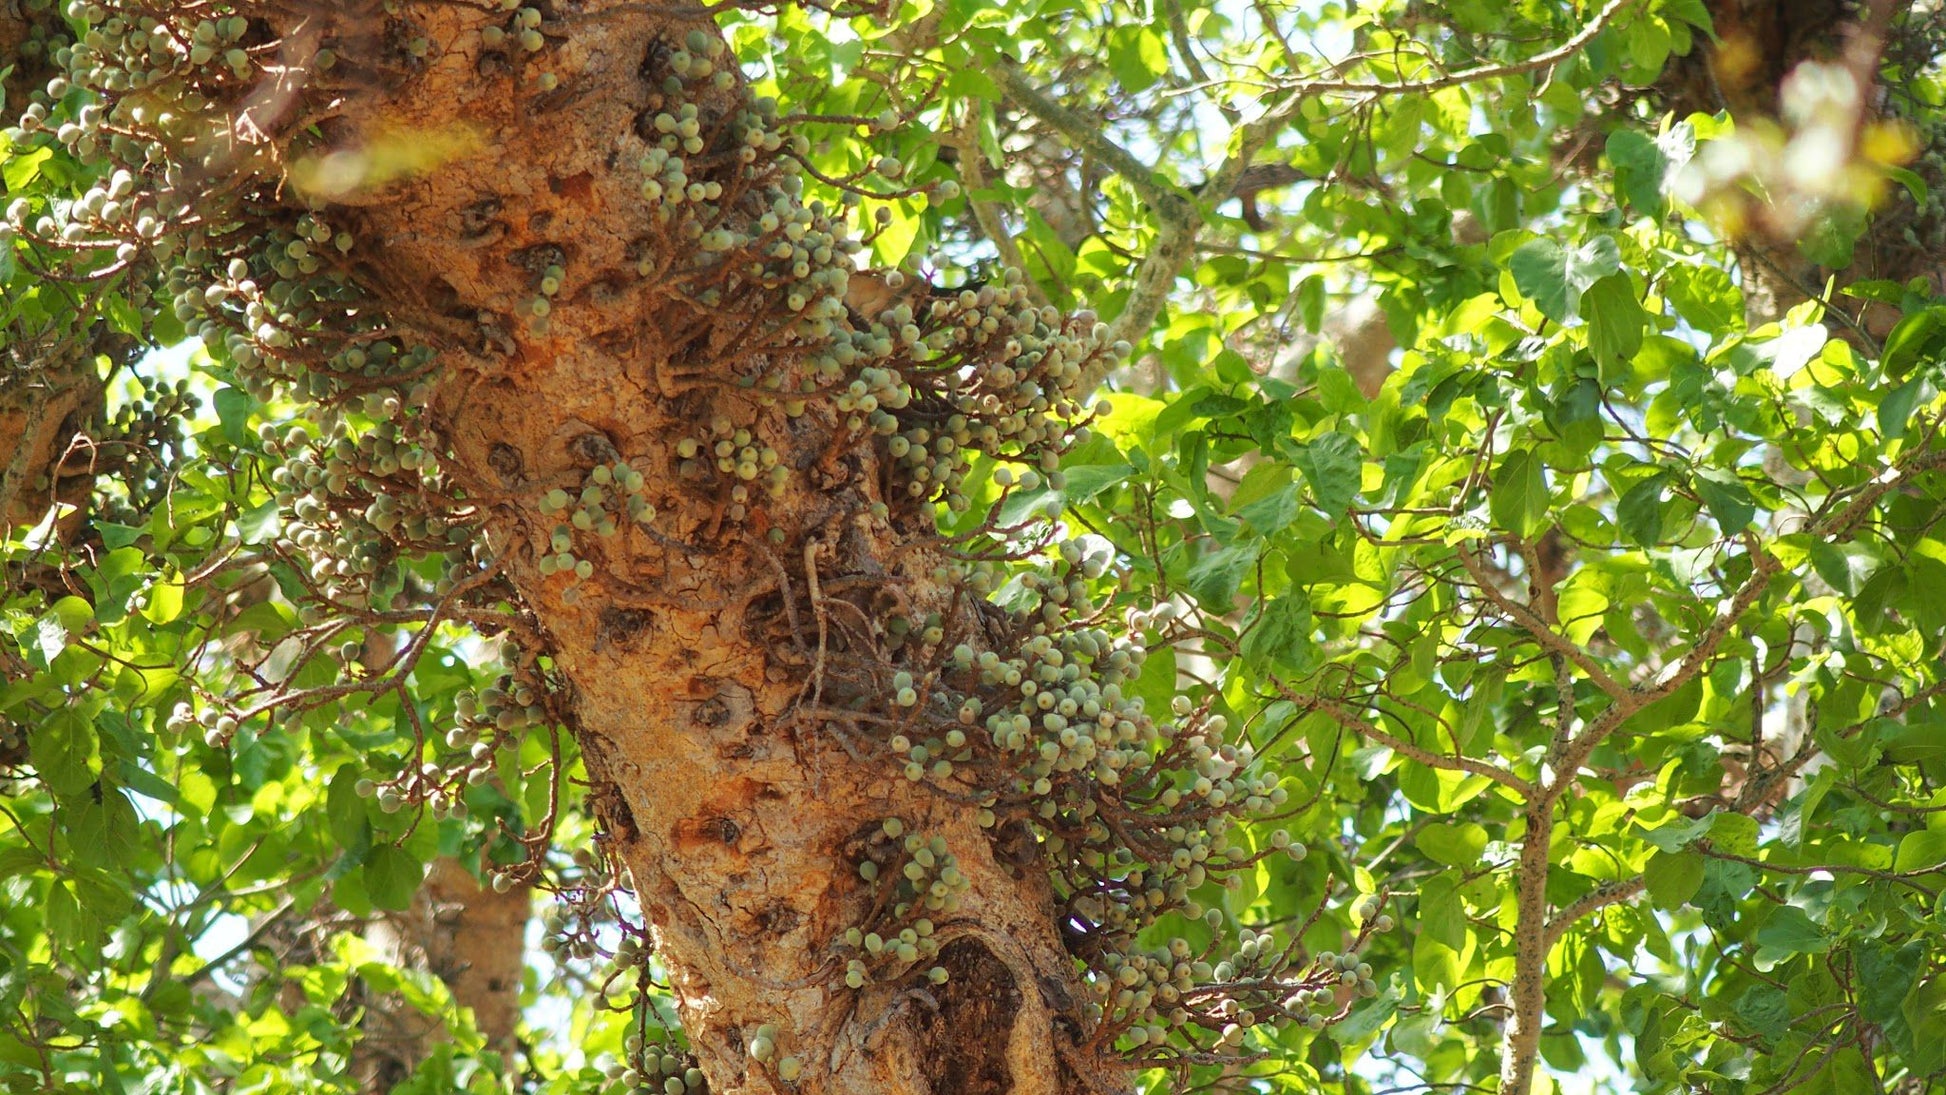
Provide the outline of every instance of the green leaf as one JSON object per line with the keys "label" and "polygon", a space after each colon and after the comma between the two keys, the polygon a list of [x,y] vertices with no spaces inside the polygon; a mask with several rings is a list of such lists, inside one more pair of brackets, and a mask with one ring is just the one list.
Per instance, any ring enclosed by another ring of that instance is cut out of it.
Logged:
{"label": "green leaf", "polygon": [[1695,896],[1703,881],[1705,865],[1702,855],[1689,851],[1656,851],[1649,859],[1644,869],[1644,876],[1651,902],[1658,909],[1673,910],[1682,906]]}
{"label": "green leaf", "polygon": [[1652,77],[1661,72],[1673,47],[1673,38],[1667,26],[1661,20],[1651,16],[1627,20],[1622,26],[1629,55],[1638,71]]}
{"label": "green leaf", "polygon": [[[1250,502],[1237,506],[1236,513],[1256,535],[1271,536],[1283,531],[1293,523],[1303,510],[1296,486],[1286,483],[1271,488],[1268,493]],[[1274,465],[1266,464],[1259,467],[1288,472]]]}
{"label": "green leaf", "polygon": [[1424,991],[1456,987],[1462,978],[1472,949],[1470,931],[1463,904],[1450,879],[1437,876],[1422,885],[1413,941],[1413,966],[1415,978]]}
{"label": "green leaf", "polygon": [[0,180],[4,180],[7,192],[20,193],[40,175],[41,169],[53,156],[52,147],[43,146],[27,152],[13,155],[0,162]]}
{"label": "green leaf", "polygon": [[1887,177],[1899,183],[1907,189],[1915,204],[1924,206],[1929,191],[1923,177],[1913,170],[1893,165],[1879,165],[1878,170],[1882,171]]}
{"label": "green leaf", "polygon": [[1911,1062],[1916,1072],[1933,1073],[1946,1066],[1946,976],[1930,972],[1928,976],[1913,988],[1902,1003],[1901,1011],[1913,1033],[1915,1051]]}
{"label": "green leaf", "polygon": [[1788,379],[1819,355],[1829,338],[1828,332],[1820,323],[1788,329],[1762,347],[1763,351],[1771,360],[1774,375],[1781,380]]}
{"label": "green leaf", "polygon": [[1797,238],[1798,251],[1814,263],[1835,270],[1847,268],[1853,262],[1857,245],[1868,224],[1862,212],[1848,207],[1846,203],[1826,204],[1820,215],[1815,216]]}
{"label": "green leaf", "polygon": [[1344,1020],[1325,1028],[1333,1041],[1347,1045],[1362,1041],[1377,1033],[1396,1012],[1403,996],[1395,981],[1387,981],[1378,996],[1353,1009]]}
{"label": "green leaf", "polygon": [[1886,279],[1862,279],[1843,286],[1840,291],[1845,295],[1864,300],[1871,300],[1896,306],[1902,302],[1906,293],[1905,287],[1899,282]]}
{"label": "green leaf", "polygon": [[1208,609],[1227,613],[1234,608],[1233,601],[1244,578],[1250,574],[1256,562],[1256,550],[1243,545],[1236,545],[1208,553],[1194,563],[1184,575],[1185,589]]}
{"label": "green leaf", "polygon": [[1617,503],[1617,520],[1621,529],[1632,541],[1644,547],[1654,546],[1661,540],[1663,526],[1664,494],[1668,478],[1667,473],[1657,472],[1637,482],[1624,491]]}
{"label": "green leaf", "polygon": [[1489,502],[1489,512],[1496,526],[1524,537],[1539,531],[1546,521],[1549,501],[1543,461],[1531,449],[1514,449],[1509,451],[1493,474]]}
{"label": "green leaf", "polygon": [[[1900,1006],[1916,983],[1927,964],[1924,944],[1914,942],[1896,950],[1881,943],[1875,942],[1855,948],[1855,957],[1859,973],[1857,980],[1861,1016],[1867,1021],[1890,1033],[1907,1027]],[[1909,1040],[1909,1029],[1905,1029],[1903,1037],[1894,1040]]]}
{"label": "green leaf", "polygon": [[1790,953],[1821,953],[1831,948],[1831,941],[1803,910],[1795,906],[1786,905],[1775,908],[1756,933],[1755,940],[1760,946]]}
{"label": "green leaf", "polygon": [[140,338],[143,337],[143,315],[120,293],[107,293],[100,302],[104,311],[110,318],[112,327],[119,332]]}
{"label": "green leaf", "polygon": [[1300,282],[1296,293],[1298,300],[1298,314],[1308,332],[1314,334],[1318,333],[1322,326],[1327,300],[1325,279],[1319,275],[1310,275]]}
{"label": "green leaf", "polygon": [[1936,363],[1946,352],[1946,305],[1935,305],[1902,317],[1886,336],[1881,357],[1882,366],[1889,377],[1902,377],[1921,363]]}
{"label": "green leaf", "polygon": [[51,665],[66,648],[69,638],[69,632],[58,617],[51,613],[41,618],[36,624],[34,649],[40,654],[42,665]]}
{"label": "green leaf", "polygon": [[179,810],[188,810],[187,805],[174,785],[128,758],[124,758],[116,765],[116,777],[122,785],[135,792],[172,806]]}
{"label": "green leaf", "polygon": [[1836,590],[1848,596],[1856,593],[1880,567],[1881,561],[1870,552],[1866,545],[1854,541],[1834,542],[1820,540],[1811,545],[1809,555],[1813,568],[1821,578]]}
{"label": "green leaf", "polygon": [[1713,813],[1702,818],[1692,819],[1684,818],[1642,833],[1644,839],[1665,852],[1679,851],[1711,831],[1714,819]]}
{"label": "green leaf", "polygon": [[1649,317],[1636,298],[1632,282],[1626,274],[1616,274],[1602,278],[1589,287],[1581,297],[1581,307],[1590,324],[1589,347],[1605,373],[1630,360],[1640,350]]}
{"label": "green leaf", "polygon": [[1126,23],[1110,31],[1108,42],[1108,59],[1109,67],[1125,90],[1131,93],[1142,92],[1153,86],[1169,66],[1167,51],[1160,32],[1157,28],[1136,23]]}
{"label": "green leaf", "polygon": [[213,401],[225,438],[233,445],[242,445],[245,439],[248,416],[257,404],[250,396],[237,388],[225,386],[214,392]]}
{"label": "green leaf", "polygon": [[64,629],[71,634],[85,633],[94,620],[94,608],[86,599],[73,595],[62,596],[52,607],[49,615],[59,620]]}
{"label": "green leaf", "polygon": [[1469,868],[1479,865],[1487,842],[1487,832],[1481,825],[1472,822],[1452,823],[1436,822],[1424,827],[1415,839],[1416,846],[1432,860],[1452,867]]}
{"label": "green leaf", "polygon": [[64,797],[79,794],[93,783],[96,777],[91,763],[96,754],[97,738],[93,724],[71,708],[64,707],[47,715],[28,733],[29,757],[40,777],[56,795]]}
{"label": "green leaf", "polygon": [[370,842],[370,827],[366,801],[356,793],[356,784],[361,774],[357,764],[345,764],[340,767],[331,780],[327,792],[327,813],[333,838],[342,847],[351,848]]}
{"label": "green leaf", "polygon": [[896,268],[904,263],[918,237],[924,222],[914,202],[908,199],[883,202],[875,208],[889,210],[889,219],[881,223],[878,233],[873,240],[872,250],[875,263],[881,267]]}
{"label": "green leaf", "polygon": [[1449,814],[1491,784],[1485,777],[1413,763],[1402,767],[1397,774],[1400,792],[1412,805],[1429,812]]}
{"label": "green leaf", "polygon": [[1744,530],[1755,515],[1756,505],[1748,489],[1733,472],[1700,467],[1695,474],[1695,486],[1698,495],[1725,534],[1733,534]]}
{"label": "green leaf", "polygon": [[1661,214],[1664,205],[1663,186],[1669,163],[1656,141],[1633,129],[1619,128],[1610,133],[1605,151],[1614,170],[1617,187],[1630,203],[1642,212],[1653,216]]}
{"label": "green leaf", "polygon": [[1931,400],[1937,393],[1932,382],[1922,375],[1912,379],[1887,391],[1881,398],[1878,407],[1878,414],[1881,430],[1887,438],[1895,440],[1903,438],[1912,411],[1918,404]]}
{"label": "green leaf", "polygon": [[77,888],[66,880],[57,878],[51,885],[44,911],[48,934],[56,941],[68,947],[83,946],[96,935],[99,925],[95,917],[88,913],[79,899]]}
{"label": "green leaf", "polygon": [[1715,266],[1684,266],[1672,267],[1664,273],[1662,284],[1663,293],[1683,320],[1699,331],[1724,332],[1733,330],[1740,325],[1742,312],[1742,295],[1727,272]]}
{"label": "green leaf", "polygon": [[362,871],[365,888],[373,904],[381,908],[396,910],[405,910],[421,884],[425,866],[415,857],[400,847],[381,843],[370,849]]}
{"label": "green leaf", "polygon": [[1768,984],[1758,984],[1745,991],[1735,1006],[1736,1015],[1756,1032],[1774,1038],[1782,1034],[1789,1024],[1790,1008],[1784,989]]}
{"label": "green leaf", "polygon": [[1566,249],[1552,239],[1544,237],[1531,240],[1517,248],[1509,259],[1508,267],[1521,294],[1535,304],[1545,316],[1559,323],[1568,324],[1579,318],[1582,293],[1601,279],[1621,270],[1619,247],[1613,238],[1603,234],[1572,250]]}
{"label": "green leaf", "polygon": [[[1153,417],[1148,438],[1151,441],[1169,436],[1196,421],[1233,414],[1249,406],[1249,402],[1199,386],[1188,389],[1171,401]],[[1118,394],[1115,398],[1116,405],[1126,398]]]}
{"label": "green leaf", "polygon": [[274,498],[239,514],[236,521],[238,533],[245,545],[260,544],[274,537],[280,525],[278,505]]}
{"label": "green leaf", "polygon": [[1070,505],[1091,500],[1108,488],[1127,481],[1128,477],[1133,474],[1133,468],[1124,462],[1115,464],[1065,466],[1061,469],[1066,481],[1060,492]]}
{"label": "green leaf", "polygon": [[1934,867],[1946,862],[1946,831],[1927,829],[1910,832],[1899,843],[1893,866],[1894,871],[1905,872],[1916,871]]}
{"label": "green leaf", "polygon": [[1712,846],[1725,852],[1746,857],[1755,857],[1758,851],[1759,827],[1755,819],[1745,814],[1729,811],[1719,811],[1710,815],[1709,833]]}
{"label": "green leaf", "polygon": [[47,867],[44,855],[34,849],[23,847],[0,848],[0,880],[37,873]]}
{"label": "green leaf", "polygon": [[1355,438],[1340,432],[1323,434],[1306,445],[1296,463],[1310,486],[1318,508],[1334,516],[1344,513],[1361,488],[1363,448]]}
{"label": "green leaf", "polygon": [[1243,636],[1240,651],[1247,663],[1282,670],[1305,670],[1312,664],[1314,643],[1311,634],[1314,622],[1310,600],[1302,591],[1293,591],[1266,601],[1261,617]]}
{"label": "green leaf", "polygon": [[1021,525],[1044,513],[1050,503],[1060,504],[1062,498],[1061,493],[1045,486],[1031,491],[1016,487],[997,510],[996,520],[999,527],[1008,528]]}
{"label": "green leaf", "polygon": [[149,589],[142,614],[152,622],[161,625],[171,623],[181,615],[184,602],[185,588],[180,579],[173,579],[159,575]]}

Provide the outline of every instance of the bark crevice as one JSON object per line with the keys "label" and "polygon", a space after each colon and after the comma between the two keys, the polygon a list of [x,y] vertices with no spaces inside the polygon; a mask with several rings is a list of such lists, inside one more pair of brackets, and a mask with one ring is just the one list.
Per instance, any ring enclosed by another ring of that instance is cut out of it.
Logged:
{"label": "bark crevice", "polygon": [[933,992],[935,1003],[917,1023],[917,1038],[924,1076],[933,1095],[1004,1095],[1012,1090],[1013,1078],[1008,1056],[1010,1041],[965,1042],[955,1035],[960,1029],[1011,1030],[1022,1000],[1018,984],[1006,964],[972,937],[963,937],[944,946],[938,961],[951,977]]}

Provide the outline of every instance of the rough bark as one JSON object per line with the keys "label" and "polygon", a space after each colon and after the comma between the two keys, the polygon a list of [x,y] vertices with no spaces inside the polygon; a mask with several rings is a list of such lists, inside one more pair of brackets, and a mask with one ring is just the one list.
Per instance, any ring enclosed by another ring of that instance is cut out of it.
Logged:
{"label": "rough bark", "polygon": [[[92,486],[94,457],[90,435],[97,434],[104,403],[104,390],[92,361],[65,352],[40,354],[30,342],[18,361],[0,360],[0,510],[0,526],[32,525],[41,521],[56,502],[82,507]],[[80,520],[81,512],[78,508],[64,525],[65,532]]]}
{"label": "rough bark", "polygon": [[[1297,1019],[1317,1028],[1379,990],[1250,934],[1231,955],[1179,938],[1151,951],[1137,937],[1165,913],[1202,914],[1192,890],[1268,855],[1230,840],[1232,824],[1282,807],[1285,793],[1208,709],[1153,716],[1124,691],[1143,654],[1107,632],[1091,602],[1107,564],[1033,516],[949,542],[937,531],[936,506],[967,507],[968,450],[993,455],[1003,496],[1036,489],[1078,434],[1076,396],[1129,352],[1108,325],[1039,305],[1016,273],[946,295],[886,273],[889,311],[853,298],[849,211],[803,200],[798,160],[809,147],[750,94],[702,6],[655,7],[617,0],[532,5],[264,0],[213,20],[194,10],[153,31],[124,4],[77,3],[90,35],[63,63],[103,101],[54,134],[76,155],[112,162],[115,180],[75,206],[99,224],[31,226],[35,243],[94,232],[164,263],[168,307],[231,363],[248,393],[294,395],[321,426],[260,429],[284,523],[271,549],[305,562],[292,595],[318,627],[422,625],[392,661],[315,689],[278,688],[234,705],[238,722],[362,693],[405,689],[439,619],[511,631],[509,679],[458,697],[435,758],[376,756],[356,787],[389,813],[410,805],[441,817],[520,733],[564,725],[577,737],[606,851],[631,876],[702,1070],[716,1092],[1101,1092],[1125,1087],[1128,1059],[1183,1069],[1248,1056],[1249,1028]],[[989,602],[994,572],[966,554],[1035,561],[1013,609]],[[551,922],[548,939],[586,957],[594,946],[578,926]],[[438,568],[430,591],[403,571]]]}
{"label": "rough bark", "polygon": [[[1078,978],[1056,932],[1046,874],[999,858],[970,806],[895,777],[884,757],[854,756],[842,729],[802,715],[821,683],[797,645],[840,630],[812,588],[855,635],[889,610],[953,612],[921,510],[902,497],[881,498],[888,476],[871,452],[845,446],[828,405],[794,418],[736,386],[763,354],[752,349],[774,299],[708,308],[670,271],[681,266],[638,198],[644,125],[661,104],[662,58],[693,29],[715,34],[706,20],[593,3],[549,26],[548,68],[564,77],[558,92],[535,91],[533,62],[479,44],[488,16],[460,6],[416,6],[409,30],[437,45],[411,80],[356,96],[322,128],[331,150],[375,149],[405,134],[455,150],[435,168],[380,188],[339,192],[331,215],[359,237],[363,276],[399,329],[442,352],[427,416],[449,452],[444,467],[488,513],[486,537],[498,546],[543,542],[557,521],[539,507],[549,488],[576,489],[590,466],[619,456],[644,473],[661,516],[650,531],[625,533],[596,555],[597,574],[574,590],[523,549],[507,553],[506,573],[539,620],[611,828],[669,968],[687,1032],[715,1092],[1050,1092],[1088,1089],[1060,1052],[1082,1029]],[[937,925],[945,984],[914,975],[849,991],[831,944],[848,927],[868,922],[875,896],[847,855],[888,816],[947,841],[970,884],[955,916]],[[717,416],[772,442],[797,475],[754,524],[729,517],[728,484],[686,476],[675,443]],[[778,1052],[804,1059],[803,1079],[791,1086],[746,1050],[761,1024],[780,1027]],[[566,271],[544,334],[518,321],[545,265]],[[743,93],[730,89],[703,108],[720,119]],[[773,553],[769,531],[803,552]],[[835,650],[824,673],[843,675]]]}

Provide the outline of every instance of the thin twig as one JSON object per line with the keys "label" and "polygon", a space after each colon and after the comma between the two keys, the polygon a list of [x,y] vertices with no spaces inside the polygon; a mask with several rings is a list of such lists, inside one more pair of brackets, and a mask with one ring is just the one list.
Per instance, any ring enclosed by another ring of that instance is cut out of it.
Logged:
{"label": "thin twig", "polygon": [[816,557],[820,542],[814,537],[807,540],[803,552],[804,566],[809,600],[817,626],[818,642],[808,685],[811,695],[811,708],[821,707],[822,689],[828,642],[828,624],[817,566]]}
{"label": "thin twig", "polygon": [[1549,651],[1570,661],[1604,692],[1618,700],[1629,693],[1628,687],[1612,678],[1586,651],[1552,628],[1529,607],[1509,598],[1496,587],[1473,554],[1462,545],[1457,551],[1459,559],[1477,586],[1490,601]]}
{"label": "thin twig", "polygon": [[1549,949],[1573,925],[1587,915],[1603,907],[1631,899],[1645,890],[1645,880],[1640,876],[1631,879],[1601,886],[1561,909],[1547,923],[1544,934]]}
{"label": "thin twig", "polygon": [[1393,735],[1354,713],[1337,701],[1325,697],[1298,693],[1276,680],[1277,686],[1287,699],[1301,707],[1321,711],[1347,729],[1410,759],[1432,767],[1478,775],[1507,787],[1523,798],[1535,796],[1536,787],[1512,772],[1476,758],[1438,753]]}

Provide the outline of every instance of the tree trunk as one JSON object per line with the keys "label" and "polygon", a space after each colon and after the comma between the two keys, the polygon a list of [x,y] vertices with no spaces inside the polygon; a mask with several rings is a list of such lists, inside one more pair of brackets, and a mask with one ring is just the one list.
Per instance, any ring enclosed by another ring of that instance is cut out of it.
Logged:
{"label": "tree trunk", "polygon": [[[444,981],[458,1007],[470,1009],[488,1047],[510,1066],[517,1048],[515,1038],[520,1017],[520,990],[527,957],[524,939],[532,898],[531,886],[516,885],[503,892],[481,886],[458,860],[443,857],[434,862],[409,908],[397,914],[375,914],[364,935],[388,960],[401,967],[425,969]],[[368,1002],[361,1025],[360,1057],[351,1067],[363,1090],[380,1095],[411,1074],[430,1048],[428,1039],[445,1030],[437,1018],[420,1014],[401,1000]]]}
{"label": "tree trunk", "polygon": [[[693,264],[698,241],[673,238],[643,195],[643,170],[676,50],[718,40],[709,22],[599,3],[540,25],[544,49],[483,45],[481,30],[502,20],[459,5],[415,5],[408,23],[361,9],[332,26],[292,23],[284,52],[337,39],[339,56],[383,53],[386,43],[416,38],[432,45],[410,77],[385,90],[359,89],[322,124],[325,145],[292,170],[334,225],[358,239],[359,276],[405,341],[439,348],[424,419],[448,453],[442,469],[486,515],[483,533],[537,622],[609,827],[655,933],[690,1038],[714,1092],[1055,1092],[1114,1089],[1119,1081],[1067,1054],[1088,1029],[1077,970],[1058,934],[1046,870],[1009,860],[979,823],[978,789],[952,780],[904,781],[883,746],[819,707],[866,701],[885,684],[872,660],[896,614],[916,622],[937,612],[946,632],[965,639],[976,614],[943,575],[928,504],[915,499],[826,399],[797,414],[748,380],[790,366],[783,334],[801,329],[782,287],[721,294]],[[864,989],[846,988],[846,929],[898,931],[881,884],[866,883],[858,869],[888,819],[943,843],[963,882],[956,908],[931,923],[932,962],[878,963]],[[574,554],[593,566],[585,581],[547,571],[540,559],[563,515],[546,503],[550,489],[578,496],[597,464],[620,472],[620,460],[640,473],[659,516],[605,538],[574,535]],[[685,437],[708,449],[740,431],[789,472],[772,498],[732,500],[739,481],[677,449]],[[729,124],[748,96],[734,79],[695,95],[704,127]],[[359,175],[405,144],[440,161],[386,186]],[[730,190],[745,185],[732,156],[695,173]],[[751,204],[723,200],[723,224],[738,230],[757,218]]]}
{"label": "tree trunk", "polygon": [[[1166,914],[1204,915],[1192,892],[1293,843],[1277,832],[1255,853],[1227,835],[1238,819],[1277,811],[1285,794],[1208,710],[1153,717],[1126,693],[1144,654],[1100,629],[1092,585],[1106,567],[1031,514],[949,541],[937,530],[938,507],[968,508],[969,449],[994,458],[1001,499],[1036,489],[1080,434],[1076,390],[1129,352],[1091,315],[1037,307],[1017,273],[945,296],[890,272],[878,304],[847,294],[856,268],[848,208],[804,201],[800,167],[809,145],[751,96],[704,8],[607,0],[533,5],[271,0],[216,20],[191,12],[155,28],[82,0],[88,37],[68,54],[70,76],[105,100],[57,135],[79,155],[106,154],[119,166],[93,202],[121,213],[116,243],[162,259],[175,314],[231,362],[239,386],[311,400],[327,437],[264,429],[285,528],[272,550],[306,558],[304,612],[383,628],[453,613],[514,635],[511,681],[454,702],[459,723],[399,771],[378,757],[358,785],[387,810],[429,806],[436,817],[519,731],[565,723],[578,740],[605,846],[631,877],[703,1073],[714,1092],[1111,1092],[1125,1088],[1130,1060],[1182,1069],[1249,1058],[1248,1029],[1295,1019],[1318,1029],[1379,989],[1261,937],[1144,949],[1137,937]],[[423,640],[394,660],[312,696],[405,688]],[[433,600],[389,613],[404,559],[443,564]],[[996,605],[992,557],[1035,561]],[[904,167],[883,157],[874,170],[894,186]]]}

